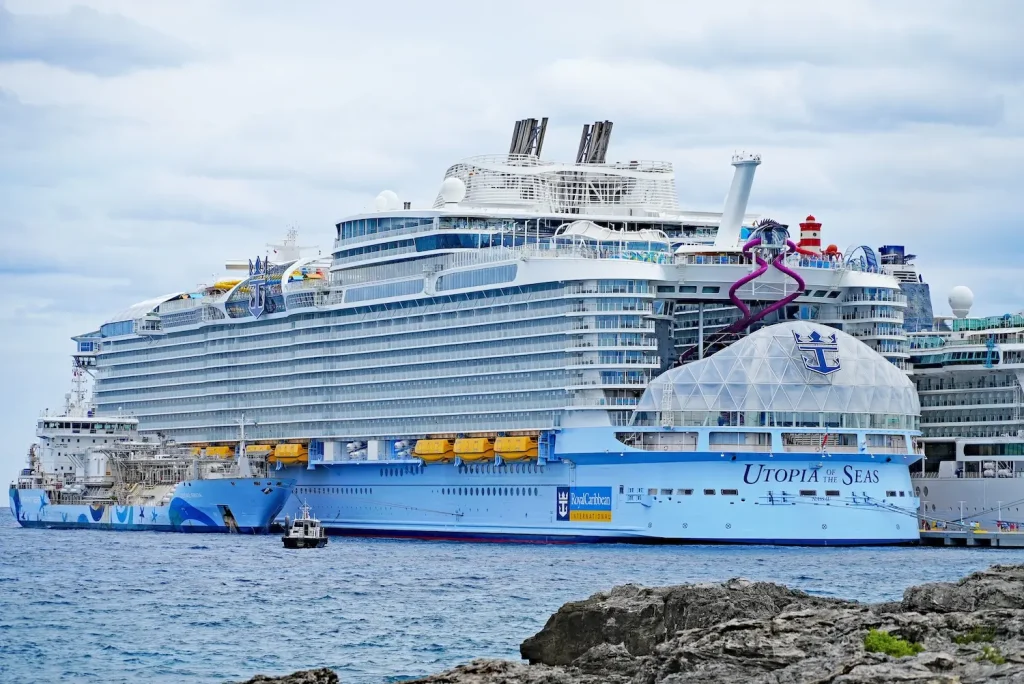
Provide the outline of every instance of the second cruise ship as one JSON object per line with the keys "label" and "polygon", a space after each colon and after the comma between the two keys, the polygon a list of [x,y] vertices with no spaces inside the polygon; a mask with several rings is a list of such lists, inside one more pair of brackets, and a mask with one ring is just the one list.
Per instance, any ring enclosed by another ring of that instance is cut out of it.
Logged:
{"label": "second cruise ship", "polygon": [[415,208],[388,190],[376,197],[375,210],[338,221],[330,258],[300,256],[293,234],[274,254],[228,265],[244,271],[205,287],[167,294],[135,304],[75,342],[96,349],[94,403],[98,416],[129,411],[140,430],[204,449],[238,445],[241,413],[251,420],[246,458],[262,471],[296,483],[288,514],[308,503],[331,534],[535,541],[646,541],[823,544],[904,543],[919,538],[909,468],[918,458],[919,402],[906,374],[908,351],[903,322],[908,300],[892,265],[867,246],[822,245],[822,223],[808,215],[795,237],[784,224],[745,213],[759,156],[735,155],[732,186],[721,214],[680,209],[671,163],[646,161],[606,162],[611,122],[585,126],[574,163],[541,159],[547,120],[518,122],[508,153],[464,160],[448,168],[432,208]]}

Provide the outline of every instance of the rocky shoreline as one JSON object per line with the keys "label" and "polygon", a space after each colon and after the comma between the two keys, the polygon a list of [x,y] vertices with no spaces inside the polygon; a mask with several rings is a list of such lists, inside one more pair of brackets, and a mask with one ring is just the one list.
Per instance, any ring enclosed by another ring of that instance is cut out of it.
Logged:
{"label": "rocky shoreline", "polygon": [[[873,604],[817,597],[777,584],[734,579],[720,584],[697,584],[652,588],[628,584],[561,607],[547,622],[543,629],[520,646],[523,662],[482,659],[406,684],[658,684],[755,682],[765,684],[887,684],[891,682],[958,684],[995,681],[1024,683],[1024,565],[996,566],[951,583],[931,583],[907,588],[901,602]],[[280,678],[255,678],[246,683],[333,684],[340,680],[328,670],[315,670]]]}

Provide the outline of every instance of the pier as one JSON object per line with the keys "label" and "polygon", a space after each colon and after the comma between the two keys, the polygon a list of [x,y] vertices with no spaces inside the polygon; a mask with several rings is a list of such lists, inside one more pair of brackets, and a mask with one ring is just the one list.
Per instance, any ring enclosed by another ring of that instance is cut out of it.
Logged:
{"label": "pier", "polygon": [[978,529],[973,530],[957,529],[920,529],[920,544],[926,546],[975,546],[1009,548],[1024,548],[1024,531],[994,531]]}

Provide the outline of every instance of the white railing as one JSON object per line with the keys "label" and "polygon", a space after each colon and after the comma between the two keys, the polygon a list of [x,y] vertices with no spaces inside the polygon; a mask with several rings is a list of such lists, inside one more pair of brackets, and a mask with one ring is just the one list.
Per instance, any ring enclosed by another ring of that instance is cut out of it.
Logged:
{"label": "white railing", "polygon": [[843,303],[879,303],[886,304],[899,303],[904,304],[908,301],[906,296],[898,293],[894,293],[890,295],[877,295],[873,296],[865,295],[850,295],[843,299]]}

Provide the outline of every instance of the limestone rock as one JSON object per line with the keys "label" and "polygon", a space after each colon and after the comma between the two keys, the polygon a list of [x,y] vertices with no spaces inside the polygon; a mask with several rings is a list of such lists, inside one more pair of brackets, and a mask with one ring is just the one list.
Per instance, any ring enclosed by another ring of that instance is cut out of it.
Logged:
{"label": "limestone rock", "polygon": [[[520,654],[528,663],[481,659],[413,682],[424,684],[730,684],[737,682],[764,684],[971,684],[986,682],[1024,684],[1024,565],[993,567],[953,583],[931,583],[907,589],[902,601],[871,605],[850,601],[820,598],[776,584],[735,579],[719,584],[700,584],[650,588],[627,584],[562,606],[537,634],[523,641]],[[872,628],[923,646],[921,653],[900,658],[865,651],[864,638]],[[324,669],[280,678],[256,678],[247,683],[333,684],[338,678]]]}
{"label": "limestone rock", "polygon": [[291,674],[278,677],[258,675],[239,684],[339,684],[339,676],[327,668],[318,668],[320,669],[307,670],[296,672]]}
{"label": "limestone rock", "polygon": [[[760,684],[972,684],[976,682],[1024,682],[1024,566],[996,566],[953,583],[934,583],[908,588],[902,601],[871,605],[850,601],[820,598],[776,584],[735,579],[719,584],[699,584],[654,588],[626,585],[562,606],[540,632],[522,642],[521,655],[530,664],[480,661],[419,681],[425,684],[474,684],[491,681],[506,684],[724,684],[742,681]],[[899,658],[865,651],[864,638],[871,628],[923,645],[921,654]]]}

